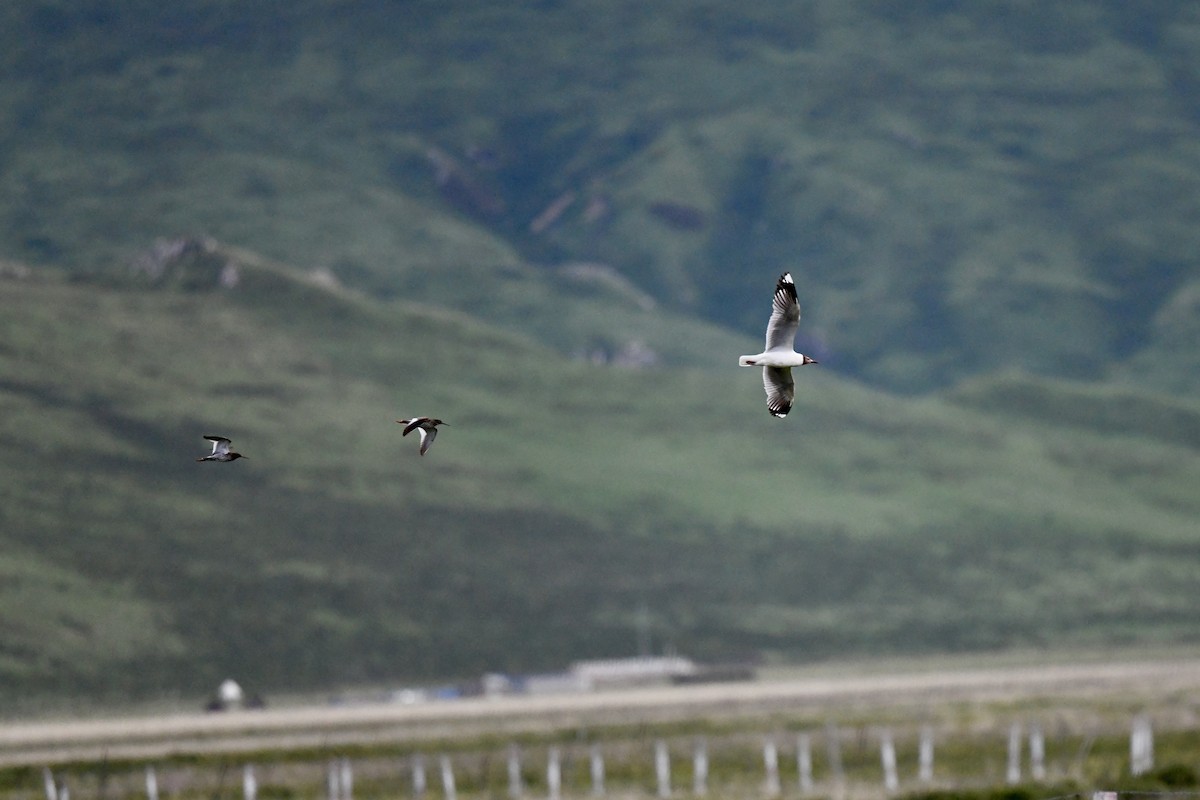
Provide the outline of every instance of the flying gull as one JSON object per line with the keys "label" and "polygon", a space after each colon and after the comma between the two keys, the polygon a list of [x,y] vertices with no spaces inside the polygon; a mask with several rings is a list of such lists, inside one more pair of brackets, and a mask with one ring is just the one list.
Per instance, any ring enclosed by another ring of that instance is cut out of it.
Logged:
{"label": "flying gull", "polygon": [[225,437],[213,435],[204,435],[203,438],[213,443],[213,450],[211,454],[203,457],[198,457],[195,461],[213,461],[226,462],[245,457],[236,452],[231,452],[230,448],[231,440]]}
{"label": "flying gull", "polygon": [[443,420],[426,417],[416,417],[409,419],[395,421],[405,425],[403,433],[405,437],[414,430],[419,431],[421,437],[420,452],[422,456],[426,453],[432,444],[438,432],[437,425],[446,424]]}
{"label": "flying gull", "polygon": [[791,372],[792,367],[819,363],[810,357],[794,351],[793,344],[801,314],[791,273],[784,273],[778,280],[774,294],[772,312],[767,327],[765,348],[762,353],[755,355],[742,355],[739,360],[739,366],[762,366],[768,410],[774,417],[784,418],[792,407],[794,395],[794,384]]}

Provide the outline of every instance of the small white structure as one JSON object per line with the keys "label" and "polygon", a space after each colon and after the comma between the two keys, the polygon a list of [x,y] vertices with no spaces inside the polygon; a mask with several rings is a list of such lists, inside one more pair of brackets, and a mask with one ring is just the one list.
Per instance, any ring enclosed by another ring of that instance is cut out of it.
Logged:
{"label": "small white structure", "polygon": [[222,707],[226,709],[242,707],[244,700],[244,693],[240,685],[231,678],[228,678],[219,685],[217,692],[217,698]]}
{"label": "small white structure", "polygon": [[658,657],[647,656],[629,658],[577,661],[571,665],[569,671],[582,687],[589,689],[610,687],[666,684],[678,679],[694,676],[698,671],[696,664],[690,659],[680,656],[664,656]]}

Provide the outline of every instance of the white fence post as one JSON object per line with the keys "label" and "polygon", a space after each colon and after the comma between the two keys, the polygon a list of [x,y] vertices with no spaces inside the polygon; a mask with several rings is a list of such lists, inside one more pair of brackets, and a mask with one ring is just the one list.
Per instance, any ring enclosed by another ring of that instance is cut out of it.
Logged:
{"label": "white fence post", "polygon": [[778,797],[781,793],[777,747],[773,738],[768,737],[763,743],[763,757],[765,772],[765,779],[764,792],[767,797],[772,798]]}
{"label": "white fence post", "polygon": [[810,793],[813,789],[813,783],[811,749],[811,743],[810,734],[802,733],[797,735],[797,765],[799,789],[803,793]]}
{"label": "white fence post", "polygon": [[551,800],[560,800],[561,794],[561,773],[560,752],[558,747],[551,747],[548,754],[547,775],[547,779],[548,795]]}
{"label": "white fence post", "polygon": [[881,734],[881,761],[883,769],[885,790],[890,793],[896,792],[899,787],[895,749],[891,731],[886,728]]}
{"label": "white fence post", "polygon": [[352,800],[353,794],[353,778],[351,762],[348,758],[342,758],[339,764],[341,800]]}
{"label": "white fence post", "polygon": [[519,750],[516,744],[512,744],[509,748],[507,757],[508,791],[509,797],[516,800],[522,796],[523,790]]}
{"label": "white fence post", "polygon": [[919,741],[918,762],[918,778],[921,782],[929,783],[933,780],[934,746],[933,731],[931,726],[926,725],[921,728]]}
{"label": "white fence post", "polygon": [[58,788],[52,772],[49,767],[44,767],[43,772],[44,791],[46,796],[46,800],[58,800]]}
{"label": "white fence post", "polygon": [[1021,725],[1014,722],[1010,728],[1008,740],[1008,753],[1006,779],[1008,784],[1018,784],[1021,779]]}
{"label": "white fence post", "polygon": [[670,762],[669,752],[665,741],[657,740],[655,748],[655,767],[657,782],[657,794],[659,798],[667,798],[671,795]]}
{"label": "white fence post", "polygon": [[147,800],[159,800],[158,784],[155,770],[152,764],[146,768],[145,779]]}
{"label": "white fence post", "polygon": [[456,800],[456,788],[452,765],[450,758],[446,755],[442,755],[440,759],[441,775],[445,800]]}
{"label": "white fence post", "polygon": [[602,797],[605,793],[605,768],[603,755],[599,745],[593,745],[591,749],[590,758],[590,769],[592,785],[592,794],[596,797]]}
{"label": "white fence post", "polygon": [[411,765],[412,777],[412,787],[414,797],[419,800],[423,797],[427,787],[427,783],[424,756],[417,754],[412,757]]}
{"label": "white fence post", "polygon": [[330,761],[327,767],[327,794],[328,800],[341,800],[341,793],[340,772],[336,761]]}
{"label": "white fence post", "polygon": [[705,738],[700,738],[695,741],[693,756],[693,793],[697,796],[703,796],[707,794],[708,768],[707,744]]}
{"label": "white fence post", "polygon": [[1143,714],[1134,719],[1130,741],[1130,770],[1132,775],[1141,775],[1153,768],[1153,737],[1151,724],[1149,718]]}
{"label": "white fence post", "polygon": [[252,764],[245,764],[243,770],[243,794],[244,800],[256,800],[257,796],[257,781],[254,768]]}
{"label": "white fence post", "polygon": [[1031,725],[1029,736],[1030,768],[1031,779],[1035,781],[1042,781],[1046,778],[1045,761],[1045,745],[1044,736],[1040,725],[1036,724]]}

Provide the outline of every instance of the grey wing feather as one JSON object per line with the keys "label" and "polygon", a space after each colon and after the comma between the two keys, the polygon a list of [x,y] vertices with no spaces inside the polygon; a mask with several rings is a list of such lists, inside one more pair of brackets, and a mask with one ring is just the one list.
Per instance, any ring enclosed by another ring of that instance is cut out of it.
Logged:
{"label": "grey wing feather", "polygon": [[767,403],[769,411],[774,417],[785,417],[792,407],[794,396],[794,385],[791,368],[763,367],[763,381],[767,396]]}

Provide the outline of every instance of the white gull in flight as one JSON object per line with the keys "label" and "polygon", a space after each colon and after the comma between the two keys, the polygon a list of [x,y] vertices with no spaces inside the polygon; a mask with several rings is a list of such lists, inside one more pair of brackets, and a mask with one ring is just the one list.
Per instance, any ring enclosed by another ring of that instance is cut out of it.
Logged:
{"label": "white gull in flight", "polygon": [[762,353],[755,355],[742,355],[739,360],[739,366],[762,366],[764,387],[766,391],[768,411],[775,417],[784,418],[792,407],[794,395],[794,384],[791,372],[792,367],[819,363],[810,357],[794,351],[793,345],[801,314],[794,283],[790,273],[784,273],[778,280],[774,294],[772,312],[767,327],[765,348]]}

